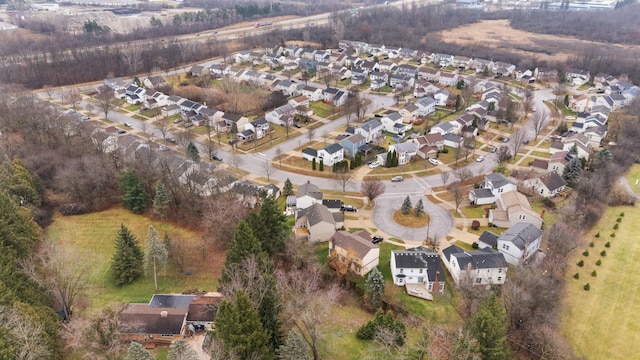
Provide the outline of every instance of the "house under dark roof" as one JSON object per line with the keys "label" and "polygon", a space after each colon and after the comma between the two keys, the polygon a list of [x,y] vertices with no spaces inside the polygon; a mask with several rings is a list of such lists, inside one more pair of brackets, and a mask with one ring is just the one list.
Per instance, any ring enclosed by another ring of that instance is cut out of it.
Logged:
{"label": "house under dark roof", "polygon": [[181,308],[187,308],[192,301],[196,296],[194,295],[178,295],[170,294],[166,295],[162,294],[154,294],[150,301],[148,305],[151,307]]}
{"label": "house under dark roof", "polygon": [[514,225],[505,231],[499,238],[500,241],[508,241],[512,243],[516,246],[521,250],[524,250],[527,244],[530,244],[542,235],[542,231],[534,226],[533,224],[520,222]]}
{"label": "house under dark roof", "polygon": [[497,241],[499,237],[498,235],[493,233],[489,231],[484,231],[480,236],[478,240],[483,243],[493,248],[497,246]]}
{"label": "house under dark roof", "polygon": [[342,204],[341,200],[327,199],[323,199],[322,202],[323,205],[330,209],[340,209]]}
{"label": "house under dark roof", "polygon": [[341,145],[336,143],[328,145],[324,149],[325,151],[330,154],[334,154],[338,152],[343,149]]}
{"label": "house under dark roof", "polygon": [[469,267],[474,270],[481,269],[502,268],[507,267],[507,264],[503,254],[491,248],[485,248],[485,249],[477,251],[458,253],[454,253],[450,256],[457,258],[460,269],[465,269]]}
{"label": "house under dark roof", "polygon": [[310,156],[317,157],[317,150],[310,147],[308,147],[302,151],[302,153]]}
{"label": "house under dark roof", "polygon": [[430,283],[436,280],[436,273],[439,277],[438,281],[442,281],[442,275],[443,273],[439,254],[432,251],[422,246],[412,248],[402,251],[393,251],[393,256],[395,256],[395,260],[396,268],[413,268],[422,269],[426,268]]}
{"label": "house under dark roof", "polygon": [[550,172],[540,177],[540,181],[552,192],[561,188],[565,186],[567,184],[564,180],[560,175],[555,172]]}
{"label": "house under dark roof", "polygon": [[177,335],[182,333],[188,308],[186,307],[177,308],[159,307],[152,307],[146,304],[130,304],[119,314],[118,328],[119,332],[127,334],[150,334]]}
{"label": "house under dark roof", "polygon": [[193,299],[188,308],[188,312],[186,320],[188,322],[213,322],[218,309],[218,307],[223,298],[222,294],[216,293],[211,293],[213,294],[199,295]]}

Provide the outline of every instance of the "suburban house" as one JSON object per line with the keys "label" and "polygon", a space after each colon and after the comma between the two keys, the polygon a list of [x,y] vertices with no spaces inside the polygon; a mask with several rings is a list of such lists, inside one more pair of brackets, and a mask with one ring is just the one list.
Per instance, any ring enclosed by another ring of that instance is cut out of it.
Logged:
{"label": "suburban house", "polygon": [[367,143],[379,141],[382,137],[382,133],[383,127],[381,122],[374,118],[370,118],[360,125],[354,129],[356,134],[360,134],[365,138]]}
{"label": "suburban house", "polygon": [[414,84],[414,91],[413,95],[417,98],[421,98],[425,96],[431,96],[440,89],[425,79],[418,79]]}
{"label": "suburban house", "polygon": [[125,90],[125,100],[130,104],[134,105],[138,104],[142,104],[146,99],[146,89],[142,88],[135,85],[129,85]]}
{"label": "suburban house", "polygon": [[523,187],[529,190],[534,194],[544,197],[552,197],[557,195],[565,189],[566,183],[560,174],[553,171],[543,174],[532,172],[530,176],[520,180]]}
{"label": "suburban house", "polygon": [[210,72],[208,67],[200,65],[193,65],[189,71],[189,74],[194,77],[198,77],[203,76],[210,75]]}
{"label": "suburban house", "polygon": [[574,148],[579,158],[584,158],[588,160],[590,156],[592,151],[589,145],[589,138],[583,134],[573,134],[560,141],[552,142],[552,143],[548,151],[552,154],[561,151],[570,151]]}
{"label": "suburban house", "polygon": [[417,119],[419,115],[419,107],[413,102],[407,102],[403,107],[402,109],[398,110],[398,112],[402,115],[403,121],[407,123],[411,123]]}
{"label": "suburban house", "polygon": [[288,125],[288,126],[292,125],[296,110],[294,106],[288,103],[281,106],[265,114],[265,119],[269,122],[280,125],[285,126],[283,125]]}
{"label": "suburban house", "polygon": [[235,125],[236,130],[244,129],[245,124],[247,124],[248,120],[248,118],[244,117],[244,116],[227,112],[225,112],[222,116],[221,120],[224,121],[224,122],[229,129],[233,129]]}
{"label": "suburban house", "polygon": [[103,84],[107,86],[115,91],[120,90],[124,90],[131,85],[131,82],[118,77],[118,78],[103,79]]}
{"label": "suburban house", "polygon": [[505,283],[508,268],[504,255],[490,247],[487,247],[481,250],[466,252],[458,246],[453,245],[443,249],[444,262],[452,277],[456,285],[464,284],[483,285],[500,285]]}
{"label": "suburban house", "polygon": [[177,115],[181,113],[180,107],[179,106],[175,104],[171,104],[161,108],[161,114],[166,117]]}
{"label": "suburban house", "polygon": [[261,186],[256,185],[249,181],[243,181],[234,183],[230,190],[229,189],[230,193],[234,194],[237,200],[241,203],[248,208],[255,208],[259,204],[261,197],[261,193],[269,194],[269,189]]}
{"label": "suburban house", "polygon": [[535,254],[540,247],[543,232],[538,228],[532,224],[523,222],[518,222],[505,231],[497,240],[498,251],[502,253],[505,259],[508,263],[516,266],[522,264],[533,255]]}
{"label": "suburban house", "polygon": [[426,116],[434,112],[435,112],[436,108],[435,109],[436,103],[437,103],[435,99],[431,97],[422,97],[421,99],[415,102],[415,104],[418,108],[418,112],[419,116]]}
{"label": "suburban house", "polygon": [[315,185],[308,182],[299,186],[296,196],[296,210],[305,209],[312,205],[317,203],[321,203],[323,198],[323,193],[319,191],[319,186]]}
{"label": "suburban house", "polygon": [[390,263],[392,278],[395,285],[400,286],[405,286],[409,294],[432,300],[432,293],[443,293],[445,282],[445,274],[443,273],[439,254],[421,246],[404,250],[392,250]]}
{"label": "suburban house", "polygon": [[449,98],[449,93],[448,91],[444,89],[439,89],[441,90],[436,91],[433,97],[436,101],[436,105],[441,106],[446,106]]}
{"label": "suburban house", "polygon": [[413,157],[417,155],[417,149],[415,143],[412,141],[402,142],[404,143],[393,144],[389,146],[389,151],[396,151],[398,161],[398,165],[404,165],[410,162]]}
{"label": "suburban house", "polygon": [[386,113],[385,113],[381,119],[381,122],[383,126],[385,131],[395,134],[402,134],[407,131],[411,129],[411,126],[407,124],[404,124],[402,115],[396,111],[391,111]]}
{"label": "suburban house", "polygon": [[438,81],[438,83],[444,86],[455,86],[457,83],[459,79],[458,75],[454,73],[445,72],[441,72]]}
{"label": "suburban house", "polygon": [[543,219],[531,207],[526,197],[522,194],[514,190],[498,195],[496,202],[496,208],[489,210],[489,222],[490,222],[499,227],[508,228],[519,222],[525,222],[530,223],[537,228],[542,228]]}
{"label": "suburban house", "polygon": [[380,247],[373,243],[371,237],[365,230],[361,230],[352,234],[346,231],[338,231],[329,239],[329,265],[339,273],[344,275],[350,272],[363,276],[379,264]]}
{"label": "suburban house", "polygon": [[336,230],[342,227],[344,220],[344,216],[341,212],[333,213],[326,206],[319,202],[312,205],[304,209],[297,209],[296,228],[301,229],[301,228],[306,229],[306,235],[308,240],[314,243],[316,242],[329,240],[334,234]]}
{"label": "suburban house", "polygon": [[444,139],[441,133],[436,133],[434,134],[427,134],[423,136],[418,137],[412,140],[416,145],[417,148],[416,155],[424,159],[432,156],[437,154],[437,151],[444,149]]}
{"label": "suburban house", "polygon": [[357,152],[360,147],[366,144],[366,138],[360,134],[355,134],[346,137],[340,140],[340,144],[345,150],[347,155],[353,157]]}
{"label": "suburban house", "polygon": [[442,135],[443,136],[449,134],[453,134],[455,129],[455,127],[449,122],[442,122],[433,126],[429,131],[430,134],[435,134],[437,133]]}
{"label": "suburban house", "polygon": [[342,161],[344,158],[344,148],[339,144],[335,143],[326,146],[323,148],[317,151],[317,156],[318,160],[323,162],[325,166],[332,166],[336,163]]}
{"label": "suburban house", "polygon": [[497,249],[497,240],[500,236],[492,232],[488,231],[485,230],[479,237],[477,242],[480,249],[490,248],[495,249]]}
{"label": "suburban house", "polygon": [[501,174],[495,172],[485,176],[485,180],[481,188],[471,190],[469,194],[469,199],[471,204],[480,205],[484,205],[494,203],[500,194],[515,190],[517,189],[517,185]]}
{"label": "suburban house", "polygon": [[162,92],[156,91],[150,96],[147,96],[144,102],[144,107],[148,109],[152,109],[165,106],[169,103],[167,102],[168,96]]}
{"label": "suburban house", "polygon": [[167,85],[166,81],[162,75],[153,75],[146,77],[143,81],[143,85],[148,88],[153,89],[155,89],[159,87]]}
{"label": "suburban house", "polygon": [[323,91],[323,101],[326,103],[331,104],[337,107],[343,106],[347,99],[348,95],[347,93],[341,90],[334,88],[328,88]]}
{"label": "suburban house", "polygon": [[307,85],[305,85],[301,90],[301,94],[304,96],[308,97],[310,101],[319,101],[323,99],[323,93],[322,89]]}
{"label": "suburban house", "polygon": [[575,155],[567,151],[559,151],[553,154],[549,160],[549,164],[548,169],[562,175],[565,167],[568,163]]}

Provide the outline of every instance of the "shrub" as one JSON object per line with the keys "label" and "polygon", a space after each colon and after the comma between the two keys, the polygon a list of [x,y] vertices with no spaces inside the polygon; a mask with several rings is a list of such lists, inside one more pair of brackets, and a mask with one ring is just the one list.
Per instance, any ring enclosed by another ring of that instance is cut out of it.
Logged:
{"label": "shrub", "polygon": [[616,223],[613,228],[615,230],[617,230],[619,227],[619,223]]}
{"label": "shrub", "polygon": [[606,250],[604,250],[599,254],[604,257],[605,255],[606,257]]}
{"label": "shrub", "polygon": [[556,205],[550,198],[546,197],[542,200],[543,205],[547,207],[552,208],[552,209],[556,207]]}
{"label": "shrub", "polygon": [[600,233],[598,233],[600,232],[596,233],[595,237],[598,238],[600,238]]}
{"label": "shrub", "polygon": [[579,273],[575,273],[573,277],[573,278],[578,279],[579,279]]}
{"label": "shrub", "polygon": [[585,261],[581,260],[576,264],[580,267],[583,267],[584,263],[584,262]]}
{"label": "shrub", "polygon": [[590,286],[588,282],[587,284],[585,284],[583,288],[584,288],[584,290],[588,291],[590,290]]}
{"label": "shrub", "polygon": [[613,238],[617,237],[616,236],[616,233],[614,232],[613,234],[612,232],[610,236]]}
{"label": "shrub", "polygon": [[473,242],[472,244],[472,248],[474,249],[478,249],[479,248],[479,244],[477,242]]}
{"label": "shrub", "polygon": [[621,223],[622,219],[622,218],[619,217],[619,219],[618,217],[616,221],[619,223]]}
{"label": "shrub", "polygon": [[600,266],[602,262],[601,261],[600,259],[596,261],[596,265],[599,266]]}
{"label": "shrub", "polygon": [[622,217],[624,217],[625,213],[623,212],[621,212],[619,216]]}
{"label": "shrub", "polygon": [[595,246],[594,242],[590,242],[589,245],[589,247],[593,247],[592,248]]}
{"label": "shrub", "polygon": [[596,270],[593,270],[591,274],[592,277],[596,277],[597,275],[597,274]]}
{"label": "shrub", "polygon": [[582,253],[584,256],[589,256],[589,252],[590,251],[586,250]]}
{"label": "shrub", "polygon": [[607,242],[605,245],[605,247],[609,248],[611,246],[610,242]]}

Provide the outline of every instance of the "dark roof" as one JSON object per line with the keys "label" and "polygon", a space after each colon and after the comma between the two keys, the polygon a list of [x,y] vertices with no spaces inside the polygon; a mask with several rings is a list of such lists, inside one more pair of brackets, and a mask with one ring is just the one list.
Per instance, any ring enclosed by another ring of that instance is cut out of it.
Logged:
{"label": "dark roof", "polygon": [[310,147],[308,147],[301,152],[304,154],[306,154],[315,157],[317,157],[317,150],[314,149]]}
{"label": "dark roof", "polygon": [[309,226],[313,226],[319,223],[324,222],[330,223],[335,225],[335,220],[332,214],[327,207],[321,204],[316,203],[305,209],[299,211],[299,217],[306,216],[309,223]]}
{"label": "dark roof", "polygon": [[490,189],[486,188],[478,188],[480,189],[476,189],[472,190],[476,198],[480,199],[481,198],[489,198],[494,197],[494,195]]}
{"label": "dark roof", "polygon": [[181,308],[187,308],[192,301],[197,295],[161,294],[154,294],[150,301],[148,305],[151,307]]}
{"label": "dark roof", "polygon": [[336,223],[343,222],[344,222],[344,213],[342,212],[332,212],[332,214],[333,218]]}
{"label": "dark roof", "polygon": [[420,247],[413,248],[402,251],[392,251],[392,255],[395,257],[396,268],[426,268],[427,270],[429,281],[431,282],[435,281],[436,275],[439,272],[439,281],[444,281],[441,263],[439,254],[431,251],[424,247],[420,246]]}
{"label": "dark roof", "polygon": [[542,231],[531,224],[527,223],[519,222],[514,225],[508,229],[499,237],[499,241],[507,241],[512,243],[516,246],[521,250],[524,250],[526,245],[531,243],[542,235]]}
{"label": "dark roof", "polygon": [[309,182],[299,186],[296,197],[297,196],[298,197],[306,196],[306,195],[310,196],[319,200],[323,198],[323,193],[319,192],[319,188],[317,185],[311,184]]}
{"label": "dark roof", "polygon": [[336,232],[332,238],[333,245],[340,247],[344,249],[351,249],[362,259],[373,249],[379,248],[379,246],[372,243],[370,235],[366,231],[362,230],[352,234],[346,231],[340,231]]}
{"label": "dark roof", "polygon": [[478,240],[490,246],[491,247],[497,246],[497,241],[499,237],[498,235],[489,231],[484,231],[480,236]]}
{"label": "dark roof", "polygon": [[174,335],[180,334],[184,323],[188,307],[176,308],[152,307],[146,304],[129,304],[119,315],[118,329],[121,333],[138,334],[151,334]]}
{"label": "dark roof", "polygon": [[322,204],[326,206],[327,208],[340,209],[342,204],[343,203],[339,200],[329,199],[324,199],[323,201],[322,199]]}
{"label": "dark roof", "polygon": [[455,245],[452,245],[442,250],[442,252],[444,256],[447,261],[450,261],[451,255],[454,254],[460,253],[464,253],[464,250],[461,248]]}
{"label": "dark roof", "polygon": [[216,296],[207,296],[209,295],[198,296],[194,299],[189,306],[186,321],[200,321],[213,322],[219,305],[223,298],[221,294],[217,294]]}
{"label": "dark roof", "polygon": [[548,168],[548,161],[539,159],[532,160],[531,167],[534,167],[547,170],[546,169]]}
{"label": "dark roof", "polygon": [[344,148],[339,144],[335,143],[333,144],[331,144],[325,147],[324,150],[325,151],[330,154],[333,154],[338,152]]}
{"label": "dark roof", "polygon": [[232,192],[238,194],[249,196],[257,196],[259,195],[262,188],[248,181],[242,181],[244,182],[239,182],[235,183],[231,189]]}
{"label": "dark roof", "polygon": [[550,172],[540,177],[540,180],[550,191],[554,191],[561,188],[566,185],[566,184],[563,178],[555,172]]}

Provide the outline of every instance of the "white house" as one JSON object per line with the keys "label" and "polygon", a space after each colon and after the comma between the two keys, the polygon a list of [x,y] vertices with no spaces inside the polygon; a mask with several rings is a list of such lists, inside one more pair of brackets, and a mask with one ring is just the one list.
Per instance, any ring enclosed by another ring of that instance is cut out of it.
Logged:
{"label": "white house", "polygon": [[524,222],[532,224],[538,229],[542,227],[543,220],[539,214],[532,209],[526,197],[522,194],[514,190],[498,195],[496,202],[496,208],[489,211],[489,221],[499,227],[508,228],[519,222]]}
{"label": "white house", "polygon": [[294,106],[288,103],[275,109],[265,114],[265,119],[269,122],[280,125],[291,125],[296,111]]}
{"label": "white house", "polygon": [[535,254],[540,247],[543,232],[533,225],[529,223],[520,222],[513,225],[500,236],[497,241],[498,251],[503,254],[505,259],[508,263],[516,266],[522,264],[533,255]]}
{"label": "white house", "polygon": [[338,231],[329,239],[329,265],[340,273],[345,274],[348,272],[352,272],[362,276],[366,275],[370,271],[379,264],[380,247],[373,243],[371,237],[364,229],[360,231],[352,234],[346,231]]}
{"label": "white house", "polygon": [[383,128],[382,123],[374,118],[370,118],[362,124],[354,129],[355,133],[360,134],[365,138],[367,143],[374,141],[379,141],[382,137],[382,132]]}
{"label": "white house", "polygon": [[[434,98],[430,97],[422,97],[421,99],[415,102],[415,105],[419,108],[418,112],[419,116],[426,116],[434,112],[435,112],[436,101]],[[445,102],[446,104],[446,99]]]}
{"label": "white house", "polygon": [[389,151],[396,151],[398,159],[398,165],[403,165],[409,163],[414,156],[416,156],[417,151],[417,147],[413,141],[409,141],[403,143],[393,144],[389,146]]}
{"label": "white house", "polygon": [[400,113],[395,111],[390,111],[392,112],[387,113],[381,118],[381,122],[383,125],[385,131],[397,134],[403,133],[411,128],[410,126],[403,123],[403,118]]}
{"label": "white house", "polygon": [[505,283],[507,270],[507,263],[503,254],[489,247],[476,251],[466,252],[458,246],[452,245],[443,250],[444,262],[452,277],[456,285],[464,284],[485,285],[500,285]]}
{"label": "white house", "polygon": [[299,186],[296,196],[296,209],[298,210],[307,208],[314,204],[318,203],[322,203],[323,193],[319,191],[319,187],[309,182]]}
{"label": "white house", "polygon": [[332,166],[336,163],[342,161],[344,158],[344,148],[339,144],[335,143],[326,146],[323,148],[317,151],[317,155],[318,159],[322,161],[325,166]]}
{"label": "white house", "polygon": [[446,106],[448,98],[449,98],[449,92],[446,90],[442,89],[437,91],[436,92],[433,97],[436,101],[436,105],[441,106]]}
{"label": "white house", "polygon": [[420,246],[404,250],[392,250],[390,264],[393,282],[398,286],[406,286],[408,290],[425,290],[429,297],[434,293],[443,293],[445,282],[445,275],[443,272],[439,254],[424,247]]}

